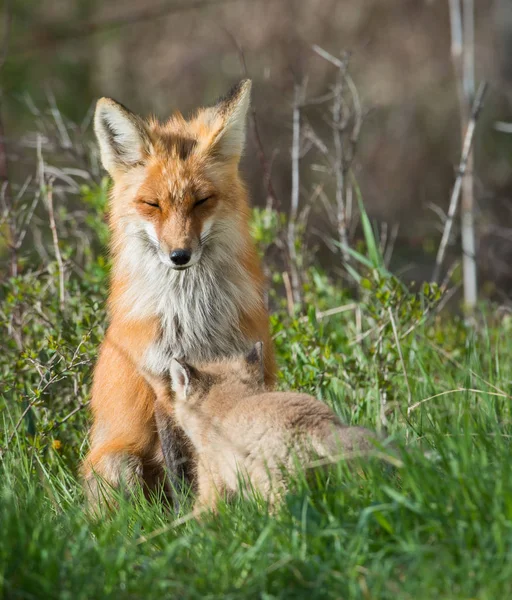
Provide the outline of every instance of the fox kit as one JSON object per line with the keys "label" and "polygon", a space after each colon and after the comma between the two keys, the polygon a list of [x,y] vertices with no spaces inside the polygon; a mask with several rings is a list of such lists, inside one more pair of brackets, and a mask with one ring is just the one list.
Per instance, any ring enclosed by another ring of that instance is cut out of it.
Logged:
{"label": "fox kit", "polygon": [[[363,428],[345,426],[327,405],[308,395],[290,392],[266,392],[263,371],[262,344],[258,343],[245,358],[226,359],[207,364],[199,370],[181,361],[173,360],[171,364],[171,380],[176,421],[181,426],[193,445],[197,456],[198,495],[196,509],[214,508],[219,495],[240,491],[241,478],[271,502],[275,502],[286,486],[283,469],[290,471],[299,463],[306,464],[315,458],[325,457],[329,460],[337,456],[369,451],[373,448],[371,432]],[[158,397],[165,397],[165,383],[154,387]]]}
{"label": "fox kit", "polygon": [[[164,124],[154,119],[144,120],[109,98],[98,100],[95,116],[95,132],[99,143],[103,165],[113,179],[110,206],[112,273],[109,301],[110,323],[95,370],[92,397],[93,426],[91,433],[91,448],[83,467],[90,499],[99,499],[96,474],[113,486],[140,480],[150,486],[162,478],[164,459],[175,468],[173,452],[182,445],[177,432],[161,424],[169,418],[168,411],[155,402],[155,394],[140,372],[157,376],[167,369],[172,356],[194,362],[204,362],[245,352],[261,337],[270,345],[268,319],[263,298],[264,281],[256,251],[249,234],[249,208],[246,190],[239,174],[239,161],[244,146],[246,114],[249,104],[251,82],[245,79],[213,107],[201,109],[188,121],[177,112]],[[269,351],[265,364],[265,382],[272,384],[275,374],[274,355]],[[157,432],[157,425],[167,436],[164,455]]]}

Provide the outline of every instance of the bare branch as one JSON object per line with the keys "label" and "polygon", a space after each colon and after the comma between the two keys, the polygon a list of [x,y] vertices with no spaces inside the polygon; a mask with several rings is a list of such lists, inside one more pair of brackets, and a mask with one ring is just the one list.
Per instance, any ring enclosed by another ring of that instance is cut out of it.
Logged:
{"label": "bare branch", "polygon": [[457,393],[473,393],[478,394],[477,398],[485,395],[496,397],[503,397],[508,399],[512,399],[512,398],[509,394],[498,392],[493,392],[485,390],[476,389],[472,388],[455,388],[457,389],[448,390],[441,392],[429,397],[423,399],[417,402],[408,408],[408,417],[411,412],[424,403],[437,398],[447,395]]}
{"label": "bare branch", "polygon": [[326,60],[331,63],[339,69],[345,69],[345,63],[341,60],[331,54],[316,44],[312,46],[313,51]]}
{"label": "bare branch", "polygon": [[[462,263],[463,267],[464,301],[467,310],[472,311],[477,303],[477,282],[476,249],[474,222],[474,213],[475,209],[473,172],[474,154],[470,154],[468,158],[468,164],[462,182],[461,219]],[[474,100],[475,87],[474,44],[474,0],[463,0],[464,11],[463,16],[463,61],[462,72],[463,78],[461,83],[463,98],[461,93],[461,133],[465,130],[470,119],[469,111],[471,104]]]}
{"label": "bare branch", "polygon": [[24,221],[20,229],[16,242],[16,250],[20,249],[24,240],[33,216],[38,203],[40,198],[40,189],[38,189],[35,194],[31,205],[28,211]]}
{"label": "bare branch", "polygon": [[300,212],[298,219],[298,223],[302,231],[306,230],[310,213],[312,208],[315,204],[317,200],[321,195],[323,191],[323,184],[317,184],[310,195],[304,206]]}
{"label": "bare branch", "polygon": [[343,113],[342,109],[343,103],[342,97],[343,91],[343,72],[345,68],[342,62],[339,68],[332,107],[333,129],[333,138],[335,153],[336,205],[337,228],[339,240],[341,245],[341,250],[344,262],[350,262],[350,256],[347,250],[348,244],[345,197],[345,175],[346,171],[343,141],[343,123],[342,125]]}
{"label": "bare branch", "polygon": [[395,223],[391,228],[391,233],[387,242],[386,247],[384,254],[384,264],[388,269],[390,263],[394,248],[398,235],[399,228],[399,224]]}
{"label": "bare branch", "polygon": [[63,119],[55,98],[55,96],[51,88],[48,88],[46,92],[51,111],[52,116],[54,120],[59,136],[60,143],[63,149],[68,149],[72,148],[72,143]]}
{"label": "bare branch", "polygon": [[314,52],[337,68],[336,82],[329,99],[332,99],[330,126],[332,131],[334,150],[334,157],[330,155],[312,132],[308,132],[308,138],[322,153],[326,157],[335,177],[335,202],[336,210],[334,219],[341,248],[342,257],[345,263],[350,263],[351,257],[347,250],[348,246],[348,233],[352,207],[352,190],[346,179],[354,159],[363,118],[360,98],[353,80],[347,72],[348,66],[349,54],[345,53],[344,58],[337,58],[317,45],[311,46]]}
{"label": "bare branch", "polygon": [[463,14],[463,85],[464,93],[468,110],[474,98],[475,90],[475,74],[474,53],[475,45],[474,22],[474,0],[463,0],[463,5],[464,9]]}
{"label": "bare branch", "polygon": [[[350,311],[355,311],[358,307],[357,303],[352,302],[347,304],[322,311],[317,311],[315,316],[317,320],[319,320]],[[300,322],[305,322],[308,320],[308,316],[306,315],[300,318]]]}
{"label": "bare branch", "polygon": [[354,124],[351,135],[352,153],[351,160],[353,160],[355,152],[355,148],[359,137],[363,121],[363,114],[361,102],[357,88],[351,76],[345,69],[343,75],[352,97],[354,112]]}
{"label": "bare branch", "polygon": [[288,314],[293,317],[294,311],[294,301],[291,283],[290,280],[290,274],[285,270],[282,274],[283,279],[283,283],[285,288],[287,303]]}
{"label": "bare branch", "polygon": [[[451,53],[457,88],[461,125],[461,136],[467,131],[471,121],[471,106],[474,101],[474,0],[449,0],[449,5],[451,36]],[[477,298],[477,287],[476,250],[474,224],[474,194],[473,171],[473,155],[469,154],[467,159],[465,172],[461,178],[460,184],[462,191],[461,216],[461,233],[464,293],[465,305],[470,311],[474,308]]]}
{"label": "bare branch", "polygon": [[436,259],[436,263],[432,278],[433,281],[438,281],[442,264],[445,256],[447,244],[450,236],[453,223],[453,219],[456,211],[462,185],[462,181],[467,168],[469,158],[476,126],[483,105],[485,94],[487,90],[487,82],[480,83],[473,105],[471,118],[467,127],[464,139],[461,157],[457,175],[452,193],[446,222]]}
{"label": "bare branch", "polygon": [[56,421],[53,425],[46,433],[48,433],[59,427],[71,418],[77,413],[84,408],[88,407],[91,401],[85,401],[87,402],[82,402],[77,405],[73,410],[64,417],[58,421]]}
{"label": "bare branch", "polygon": [[287,238],[288,250],[290,258],[290,271],[291,285],[293,300],[295,305],[300,305],[301,301],[301,286],[298,265],[298,258],[296,248],[296,230],[299,206],[300,184],[300,168],[301,122],[300,107],[304,95],[305,81],[301,84],[296,84],[294,91],[293,115],[292,156],[292,177],[290,210],[288,222]]}
{"label": "bare branch", "polygon": [[64,267],[59,246],[59,242],[57,229],[54,215],[53,196],[53,180],[51,179],[48,183],[48,187],[46,196],[48,208],[50,228],[52,233],[53,244],[59,272],[59,305],[61,312],[64,308],[65,300],[64,271]]}
{"label": "bare branch", "polygon": [[512,123],[505,122],[501,121],[496,121],[494,124],[494,129],[501,132],[506,133],[512,133]]}

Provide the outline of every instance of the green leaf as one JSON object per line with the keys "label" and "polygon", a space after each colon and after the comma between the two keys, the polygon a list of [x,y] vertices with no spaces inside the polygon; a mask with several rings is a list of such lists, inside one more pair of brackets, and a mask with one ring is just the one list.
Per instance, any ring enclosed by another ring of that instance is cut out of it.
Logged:
{"label": "green leaf", "polygon": [[369,257],[374,268],[384,268],[384,261],[381,253],[375,238],[374,232],[364,206],[360,189],[354,176],[352,180],[356,194],[360,211],[361,221],[364,235]]}

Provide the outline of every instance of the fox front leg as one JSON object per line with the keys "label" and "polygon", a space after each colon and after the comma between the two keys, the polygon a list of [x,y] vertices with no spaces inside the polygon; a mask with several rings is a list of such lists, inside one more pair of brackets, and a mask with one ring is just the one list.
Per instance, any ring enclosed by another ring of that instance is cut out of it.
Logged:
{"label": "fox front leg", "polygon": [[162,451],[167,479],[170,489],[170,499],[174,510],[177,514],[180,509],[180,504],[186,486],[192,484],[192,458],[189,448],[188,441],[184,433],[176,423],[166,407],[157,401],[155,405],[155,420]]}
{"label": "fox front leg", "polygon": [[96,457],[92,455],[84,468],[87,509],[91,515],[99,517],[104,509],[114,509],[117,505],[115,489],[122,488],[127,498],[133,493],[139,485],[144,485],[142,460],[136,456],[121,452],[96,452]]}
{"label": "fox front leg", "polygon": [[191,445],[182,429],[176,423],[173,417],[173,403],[171,383],[169,376],[165,375],[156,375],[146,368],[140,371],[155,394],[154,416],[166,477],[166,487],[169,493],[168,497],[175,512],[179,512],[181,499],[186,485],[190,485],[193,480],[193,465]]}

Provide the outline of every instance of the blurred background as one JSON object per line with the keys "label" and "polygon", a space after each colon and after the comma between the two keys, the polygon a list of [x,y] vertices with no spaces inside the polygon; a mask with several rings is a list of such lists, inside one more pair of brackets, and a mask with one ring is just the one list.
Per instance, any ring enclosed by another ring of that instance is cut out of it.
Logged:
{"label": "blurred background", "polygon": [[[247,75],[254,81],[253,99],[259,139],[251,125],[243,167],[255,205],[265,206],[269,195],[268,175],[282,211],[289,209],[292,186],[292,123],[294,100],[301,91],[300,206],[308,207],[307,228],[314,259],[326,265],[340,263],[329,240],[336,230],[327,205],[335,193],[335,180],[322,165],[322,153],[330,153],[333,146],[331,92],[336,83],[337,67],[312,47],[317,46],[346,62],[361,104],[361,123],[352,164],[369,215],[381,235],[394,239],[390,267],[408,280],[430,279],[461,152],[461,116],[451,45],[449,0],[87,0],[2,0],[0,64],[2,138],[7,170],[1,174],[19,188],[37,166],[37,134],[46,164],[68,169],[69,193],[77,192],[81,179],[99,181],[102,174],[94,157],[91,115],[98,96],[111,96],[142,115],[155,114],[163,119],[177,108],[185,114],[225,93],[233,83]],[[476,129],[474,179],[476,233],[480,292],[505,302],[512,291],[512,124],[512,3],[508,0],[474,0],[476,84],[485,79],[490,87]],[[445,264],[447,268],[460,257],[459,218],[457,214]],[[357,241],[358,227],[356,219],[349,235]]]}

